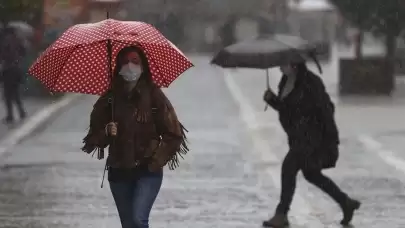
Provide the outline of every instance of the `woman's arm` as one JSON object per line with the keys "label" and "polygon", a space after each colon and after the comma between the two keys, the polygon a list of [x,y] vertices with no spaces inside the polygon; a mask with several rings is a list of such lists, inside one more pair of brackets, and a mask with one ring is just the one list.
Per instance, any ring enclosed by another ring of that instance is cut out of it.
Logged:
{"label": "woman's arm", "polygon": [[[264,101],[274,109],[274,110],[279,111],[283,106],[287,105],[280,99],[278,95],[274,93],[271,89],[267,89],[264,95]],[[286,83],[287,79],[288,78],[284,75],[283,75],[279,83],[278,88],[279,91],[282,91]]]}
{"label": "woman's arm", "polygon": [[158,130],[162,138],[160,145],[152,158],[152,163],[155,163],[155,165],[162,167],[169,163],[169,168],[173,169],[178,166],[178,156],[182,156],[188,152],[186,141],[185,130],[181,124],[178,119],[175,111],[172,105],[160,88],[154,88],[154,90],[152,99],[154,99],[154,104],[157,108],[156,113],[155,123]]}
{"label": "woman's arm", "polygon": [[274,109],[278,111],[281,107],[282,106],[282,102],[276,94],[274,94],[274,92],[270,90],[267,90],[265,93],[263,98],[265,102],[269,105]]}
{"label": "woman's arm", "polygon": [[102,150],[107,147],[110,143],[110,137],[106,133],[106,125],[110,122],[111,112],[107,97],[100,97],[95,104],[92,111],[90,115],[90,126],[87,134],[83,140],[84,145],[81,150],[89,154],[98,150]]}

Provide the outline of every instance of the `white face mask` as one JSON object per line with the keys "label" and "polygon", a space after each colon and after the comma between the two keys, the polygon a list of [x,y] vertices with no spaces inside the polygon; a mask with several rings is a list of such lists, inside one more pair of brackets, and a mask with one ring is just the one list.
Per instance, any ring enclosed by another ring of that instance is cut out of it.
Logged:
{"label": "white face mask", "polygon": [[140,66],[132,63],[130,62],[122,67],[119,73],[123,78],[125,81],[130,82],[134,82],[138,81],[142,73],[142,70]]}

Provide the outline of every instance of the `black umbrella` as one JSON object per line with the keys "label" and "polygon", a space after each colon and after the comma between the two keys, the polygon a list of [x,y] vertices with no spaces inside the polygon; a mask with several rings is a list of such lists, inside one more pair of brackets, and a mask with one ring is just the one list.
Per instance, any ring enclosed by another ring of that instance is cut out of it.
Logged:
{"label": "black umbrella", "polygon": [[319,54],[316,46],[301,38],[296,36],[277,34],[269,37],[260,37],[256,39],[248,40],[228,46],[217,53],[211,61],[211,63],[225,68],[245,68],[266,69],[267,77],[267,86],[269,89],[269,78],[268,69],[273,67],[285,65],[292,63],[297,63],[304,62],[310,59],[314,60],[321,74],[322,70],[320,65],[315,56]]}
{"label": "black umbrella", "polygon": [[317,53],[316,45],[310,43],[297,36],[285,35],[278,34],[268,37],[262,37],[255,39],[243,41],[229,46],[223,49],[212,59],[211,63],[226,68],[237,68],[235,67],[247,68],[266,69],[287,64],[296,62],[297,63],[311,59],[315,60],[321,72],[320,66],[314,57]]}

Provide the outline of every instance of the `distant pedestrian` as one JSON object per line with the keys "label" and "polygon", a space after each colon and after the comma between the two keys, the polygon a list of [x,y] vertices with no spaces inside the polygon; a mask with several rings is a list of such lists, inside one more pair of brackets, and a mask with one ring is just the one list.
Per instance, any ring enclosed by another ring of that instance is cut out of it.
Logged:
{"label": "distant pedestrian", "polygon": [[172,12],[162,13],[160,20],[159,21],[159,26],[158,26],[163,35],[169,39],[172,43],[176,45],[176,46],[181,45],[184,40],[184,24],[181,23],[185,20],[183,20],[177,15]]}
{"label": "distant pedestrian", "polygon": [[7,113],[5,119],[4,118],[5,123],[10,124],[14,122],[13,104],[16,104],[21,119],[24,119],[26,116],[26,112],[23,106],[20,93],[20,86],[23,82],[24,74],[21,68],[21,62],[26,52],[23,41],[18,37],[15,30],[10,27],[4,29],[0,43],[0,62],[2,70],[1,80],[3,85],[3,96],[5,103]]}
{"label": "distant pedestrian", "polygon": [[306,180],[318,187],[335,200],[343,211],[342,225],[348,225],[351,221],[355,210],[359,209],[360,202],[351,198],[345,193],[329,178],[322,174],[322,169],[332,168],[335,167],[339,153],[339,135],[334,116],[334,105],[326,91],[322,81],[319,77],[307,69],[305,63],[298,63],[280,67],[283,74],[279,87],[279,91],[278,95],[274,94],[270,89],[265,92],[264,96],[264,100],[279,113],[279,120],[287,135],[289,146],[289,151],[283,161],[281,175],[282,184],[280,200],[274,216],[268,220],[263,222],[263,227],[275,227],[279,228],[288,226],[289,223],[287,215],[292,201],[296,186],[296,176],[301,169]]}
{"label": "distant pedestrian", "polygon": [[236,16],[230,16],[221,27],[219,31],[221,41],[221,45],[224,47],[234,44],[236,42],[236,38],[235,29],[238,19]]}
{"label": "distant pedestrian", "polygon": [[178,120],[173,106],[163,92],[153,83],[145,53],[137,47],[128,47],[121,50],[117,56],[112,89],[98,99],[90,116],[90,128],[88,134],[84,139],[83,151],[90,153],[99,150],[99,158],[103,158],[103,149],[109,146],[109,155],[107,159],[108,178],[112,194],[116,204],[121,222],[123,228],[148,228],[150,212],[161,187],[163,176],[163,168],[167,163],[171,169],[178,165],[178,156],[187,152],[188,150],[185,140],[184,128]]}

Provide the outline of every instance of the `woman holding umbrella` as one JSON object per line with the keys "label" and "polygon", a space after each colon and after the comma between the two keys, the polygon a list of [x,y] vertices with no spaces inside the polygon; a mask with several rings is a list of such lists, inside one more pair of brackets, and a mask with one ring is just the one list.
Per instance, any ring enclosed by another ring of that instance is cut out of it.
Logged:
{"label": "woman holding umbrella", "polygon": [[279,92],[277,96],[269,89],[265,92],[264,97],[265,102],[278,112],[280,122],[288,137],[289,151],[285,157],[282,166],[282,186],[280,200],[274,216],[268,220],[263,222],[263,227],[285,227],[289,224],[287,216],[293,197],[296,185],[296,176],[301,169],[306,180],[318,187],[330,196],[333,200],[339,204],[343,212],[342,225],[348,225],[352,219],[355,210],[359,209],[360,202],[351,198],[345,193],[330,179],[321,173],[322,169],[332,168],[335,167],[338,157],[339,136],[334,117],[334,106],[329,96],[326,91],[322,81],[317,75],[308,70],[304,62],[301,62],[280,67],[283,76],[279,85]]}
{"label": "woman holding umbrella", "polygon": [[[178,153],[184,153],[188,151],[185,141],[185,137],[182,126],[177,118],[174,108],[161,90],[153,82],[150,74],[148,62],[142,50],[134,46],[122,49],[117,55],[112,88],[97,100],[91,113],[90,128],[88,134],[84,139],[83,151],[90,153],[96,150],[102,150],[109,145],[109,155],[107,159],[108,177],[111,189],[118,211],[121,222],[123,228],[149,228],[148,221],[150,212],[162,184],[163,168],[167,163],[171,167],[176,166]],[[113,97],[115,102],[111,103]]]}
{"label": "woman holding umbrella", "polygon": [[188,152],[184,129],[177,117],[173,107],[160,88],[167,87],[194,64],[155,28],[149,24],[137,21],[120,21],[109,18],[100,22],[74,25],[68,29],[50,46],[43,52],[29,69],[29,73],[40,81],[52,92],[63,92],[91,94],[100,96],[94,106],[90,116],[90,127],[82,149],[86,153],[98,152],[98,159],[104,159],[104,148],[109,147],[106,168],[111,189],[118,211],[123,228],[147,228],[150,212],[161,186],[163,175],[162,168],[167,165],[171,170],[179,166],[179,158]]}

